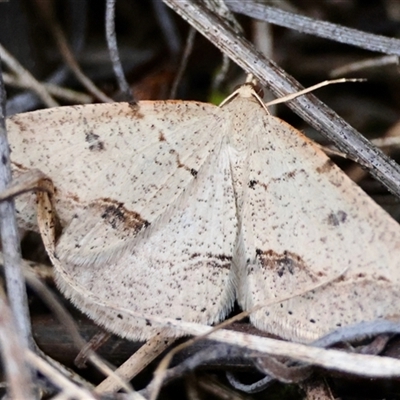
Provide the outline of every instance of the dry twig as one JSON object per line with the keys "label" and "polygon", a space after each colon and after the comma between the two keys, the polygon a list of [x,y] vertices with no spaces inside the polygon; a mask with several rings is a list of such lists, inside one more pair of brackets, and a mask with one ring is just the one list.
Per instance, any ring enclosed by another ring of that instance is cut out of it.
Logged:
{"label": "dry twig", "polygon": [[117,80],[120,92],[123,94],[125,101],[134,101],[133,95],[125,76],[119,55],[116,36],[115,29],[115,0],[106,0],[106,36],[110,57],[115,75]]}
{"label": "dry twig", "polygon": [[[32,339],[28,305],[25,283],[21,268],[21,260],[18,230],[15,217],[15,208],[13,200],[8,200],[0,203],[0,230],[4,260],[4,267],[8,296],[16,327],[14,340],[20,348],[22,352],[29,347],[33,348],[34,344]],[[10,153],[7,138],[5,122],[5,91],[2,78],[1,63],[0,66],[0,157],[2,162],[0,164],[0,192],[11,182]],[[32,389],[29,371],[23,361],[18,367],[20,370],[19,382],[25,385],[20,389],[26,393],[30,393]],[[11,373],[16,373],[13,369]]]}

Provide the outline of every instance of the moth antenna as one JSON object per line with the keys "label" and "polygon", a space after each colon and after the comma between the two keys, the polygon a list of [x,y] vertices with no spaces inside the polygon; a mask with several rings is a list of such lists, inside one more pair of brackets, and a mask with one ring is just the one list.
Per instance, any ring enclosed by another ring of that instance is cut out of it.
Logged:
{"label": "moth antenna", "polygon": [[324,81],[302,90],[285,96],[271,101],[265,104],[267,107],[273,105],[278,104],[292,100],[300,96],[308,93],[318,89],[322,87],[327,86],[331,84],[343,83],[348,82],[362,82],[366,81],[366,79],[360,78],[348,79],[350,78],[338,78],[340,79],[328,80]]}
{"label": "moth antenna", "polygon": [[254,97],[265,110],[269,115],[270,113],[267,107],[262,98],[263,92],[255,80],[252,82],[247,82],[247,78],[245,83],[241,85],[230,95],[223,101],[220,103],[219,107],[223,107],[223,106],[231,101],[234,97],[240,96],[243,98],[247,98]]}

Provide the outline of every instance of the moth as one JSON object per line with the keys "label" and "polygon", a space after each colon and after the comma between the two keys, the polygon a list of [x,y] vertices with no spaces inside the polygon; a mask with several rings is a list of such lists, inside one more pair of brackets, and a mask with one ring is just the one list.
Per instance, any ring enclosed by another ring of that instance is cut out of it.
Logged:
{"label": "moth", "polygon": [[[121,103],[62,107],[16,115],[7,121],[14,177],[37,168],[50,179],[54,187],[52,205],[63,230],[50,256],[54,264],[57,284],[63,293],[81,310],[110,331],[133,340],[147,339],[159,330],[148,320],[134,317],[123,310],[208,324],[216,323],[226,318],[236,299],[244,311],[267,304],[250,315],[251,322],[258,328],[292,341],[309,342],[345,325],[382,318],[398,318],[400,307],[400,230],[398,224],[352,181],[309,139],[283,121],[270,115],[250,85],[244,85],[220,107],[193,101],[144,101],[136,105]],[[27,193],[16,199],[20,226],[38,231],[35,194]],[[281,302],[304,288],[316,288]],[[121,312],[106,305],[120,306]]]}

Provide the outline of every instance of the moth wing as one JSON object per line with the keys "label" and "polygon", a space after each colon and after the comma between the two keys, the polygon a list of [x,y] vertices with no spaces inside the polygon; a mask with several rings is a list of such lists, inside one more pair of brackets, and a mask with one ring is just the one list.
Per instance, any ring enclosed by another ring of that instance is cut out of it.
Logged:
{"label": "moth wing", "polygon": [[[102,256],[107,259],[143,228],[154,221],[182,192],[193,179],[215,144],[215,118],[218,108],[212,105],[194,102],[161,101],[157,102],[142,102],[137,105],[122,103],[101,104],[55,108],[17,115],[7,120],[7,126],[15,175],[36,167],[50,177],[56,189],[55,198],[55,207],[62,226],[66,227],[83,208],[87,208],[86,230],[79,230],[86,239],[81,238],[81,255],[85,258],[97,259]],[[21,225],[31,229],[36,227],[36,214],[33,194],[27,194],[17,199],[17,210]]]}
{"label": "moth wing", "polygon": [[[81,257],[79,244],[76,240],[76,235],[80,236],[80,230],[86,231],[86,210],[82,210],[63,233],[57,246],[54,261],[58,266],[56,270],[57,281],[62,290],[79,308],[108,329],[122,336],[137,340],[147,339],[159,330],[159,326],[152,327],[149,321],[129,314],[123,310],[127,309],[145,316],[155,315],[209,324],[220,321],[231,308],[235,297],[231,267],[232,254],[237,234],[237,221],[235,203],[227,145],[223,139],[213,150],[200,168],[196,177],[154,222],[135,237],[123,251],[109,260],[101,259],[89,264]],[[177,336],[175,332],[171,330],[170,335]],[[91,242],[91,236],[86,239]]]}
{"label": "moth wing", "polygon": [[[358,322],[399,316],[400,296],[400,231],[397,223],[335,165],[308,139],[285,122],[268,115],[259,107],[258,125],[253,122],[249,129],[248,175],[244,183],[243,205],[240,214],[240,238],[235,256],[238,264],[238,300],[245,310],[285,298],[304,290],[304,295],[294,297],[286,301],[270,305],[251,314],[251,321],[259,328],[287,339],[305,342],[313,340],[342,326]],[[323,286],[309,290],[325,282]]]}

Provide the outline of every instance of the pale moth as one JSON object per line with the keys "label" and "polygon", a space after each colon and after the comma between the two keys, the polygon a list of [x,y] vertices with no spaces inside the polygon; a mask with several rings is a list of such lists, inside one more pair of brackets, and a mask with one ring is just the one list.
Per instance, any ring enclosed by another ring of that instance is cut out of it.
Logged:
{"label": "pale moth", "polygon": [[[268,113],[250,85],[244,85],[222,107],[190,101],[144,101],[135,106],[125,103],[101,104],[56,108],[17,115],[7,121],[15,177],[35,167],[50,178],[55,188],[53,204],[63,229],[54,251],[49,251],[54,264],[57,283],[63,293],[80,309],[109,330],[130,339],[147,339],[159,329],[146,320],[115,310],[115,306],[140,313],[208,324],[216,323],[226,317],[236,299],[244,310],[285,298],[308,288],[316,289],[258,310],[251,315],[251,321],[256,327],[289,340],[308,342],[344,325],[381,318],[398,318],[400,306],[400,230],[398,224],[340,170],[315,144],[289,125]],[[35,194],[25,194],[17,199],[18,216],[21,226],[37,230]]]}

